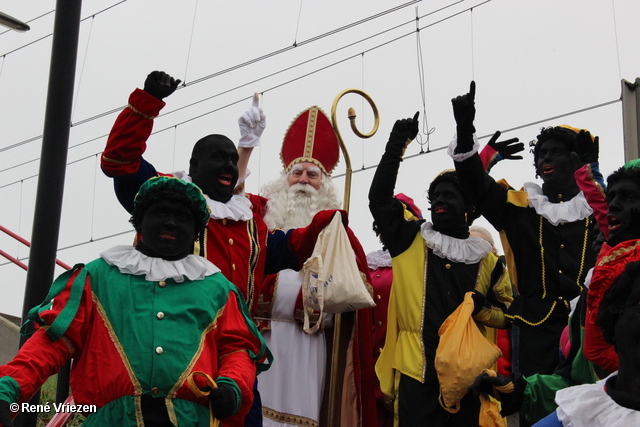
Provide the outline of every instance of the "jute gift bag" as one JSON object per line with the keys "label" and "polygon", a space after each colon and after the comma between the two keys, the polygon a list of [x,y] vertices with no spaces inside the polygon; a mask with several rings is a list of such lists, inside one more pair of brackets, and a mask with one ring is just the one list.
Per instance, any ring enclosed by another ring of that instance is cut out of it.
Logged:
{"label": "jute gift bag", "polygon": [[375,306],[372,296],[367,289],[356,263],[355,256],[342,222],[341,213],[336,213],[329,225],[320,232],[311,257],[305,262],[301,271],[303,305],[305,309],[303,330],[307,333],[314,334],[321,326],[321,319],[313,327],[309,326],[309,308],[318,311],[322,320],[323,313],[341,313]]}

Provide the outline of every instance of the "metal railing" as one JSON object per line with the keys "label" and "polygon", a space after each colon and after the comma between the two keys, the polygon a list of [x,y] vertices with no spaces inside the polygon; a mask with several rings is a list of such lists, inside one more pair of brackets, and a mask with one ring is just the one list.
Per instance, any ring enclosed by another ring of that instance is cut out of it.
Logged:
{"label": "metal railing", "polygon": [[[56,391],[56,403],[74,404],[74,398],[69,392],[70,360],[61,369],[58,374],[58,385]],[[62,411],[55,414],[47,425],[47,427],[64,427],[72,414],[70,412]],[[0,224],[0,231],[11,237],[27,247],[31,247],[30,242]],[[27,272],[28,266],[15,257],[0,249],[0,255],[21,268]],[[56,258],[56,264],[68,270],[72,268],[70,266]]]}

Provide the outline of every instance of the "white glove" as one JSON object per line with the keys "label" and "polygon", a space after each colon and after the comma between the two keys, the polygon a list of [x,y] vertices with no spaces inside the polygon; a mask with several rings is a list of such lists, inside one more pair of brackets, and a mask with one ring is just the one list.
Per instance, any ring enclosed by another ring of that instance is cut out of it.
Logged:
{"label": "white glove", "polygon": [[238,120],[240,131],[239,147],[250,148],[256,147],[260,145],[260,138],[266,126],[266,117],[259,105],[259,94],[254,92],[253,100],[251,108],[244,113]]}

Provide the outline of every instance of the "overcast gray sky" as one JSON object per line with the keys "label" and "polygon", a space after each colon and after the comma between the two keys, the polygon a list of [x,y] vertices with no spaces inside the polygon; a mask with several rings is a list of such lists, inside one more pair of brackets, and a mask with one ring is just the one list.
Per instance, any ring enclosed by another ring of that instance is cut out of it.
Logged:
{"label": "overcast gray sky", "polygon": [[[170,97],[155,125],[146,156],[163,173],[186,169],[192,144],[207,133],[222,133],[238,141],[237,117],[249,107],[253,91],[263,93],[262,105],[267,117],[267,129],[251,161],[248,190],[258,194],[262,185],[278,176],[281,167],[279,155],[282,139],[291,120],[303,109],[317,104],[329,115],[334,97],[345,88],[361,88],[371,95],[380,110],[381,126],[375,137],[364,141],[351,134],[345,109],[355,107],[361,131],[369,131],[373,121],[367,104],[354,94],[343,98],[339,106],[340,127],[355,171],[351,190],[350,223],[368,253],[380,247],[372,231],[366,197],[373,174],[394,121],[420,112],[433,130],[428,141],[432,153],[411,157],[402,163],[396,190],[412,196],[428,216],[425,189],[436,174],[453,165],[444,150],[455,128],[449,99],[467,91],[470,79],[477,81],[476,126],[479,136],[491,135],[495,130],[516,129],[502,134],[504,138],[517,136],[526,143],[534,138],[541,126],[565,124],[586,128],[601,138],[601,169],[605,176],[623,163],[621,79],[633,80],[640,75],[640,57],[638,53],[640,3],[636,0],[521,0],[397,2],[377,0],[270,1],[140,0],[87,0],[83,6],[71,132],[58,258],[69,264],[90,261],[110,246],[132,242],[128,216],[113,197],[112,184],[100,171],[98,159],[117,113],[103,114],[125,105],[132,89],[142,86],[149,71],[163,70],[187,83]],[[0,0],[0,11],[30,23],[31,31],[22,33],[0,29],[0,224],[30,240],[47,89],[55,0],[31,2]],[[26,275],[21,269],[0,259],[0,312],[20,315]],[[535,179],[529,152],[522,161],[499,164],[491,174],[505,178],[516,187]],[[27,262],[28,249],[0,234],[0,248]],[[341,194],[344,186],[342,159],[333,175]],[[418,154],[421,148],[415,141],[407,150],[407,156]],[[378,14],[382,15],[356,25],[351,25]],[[416,13],[420,32],[416,34]]]}

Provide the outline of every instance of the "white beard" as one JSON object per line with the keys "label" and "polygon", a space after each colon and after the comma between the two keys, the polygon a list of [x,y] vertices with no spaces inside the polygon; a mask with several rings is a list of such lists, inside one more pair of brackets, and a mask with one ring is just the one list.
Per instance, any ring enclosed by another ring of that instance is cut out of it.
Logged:
{"label": "white beard", "polygon": [[307,184],[295,184],[289,187],[287,174],[283,174],[281,177],[264,186],[262,192],[264,197],[268,199],[266,212],[264,219],[269,229],[279,228],[286,231],[295,228],[307,227],[316,213],[322,210],[341,208],[336,191],[330,177],[324,176],[318,190]]}

